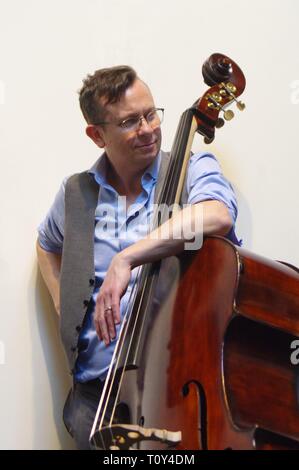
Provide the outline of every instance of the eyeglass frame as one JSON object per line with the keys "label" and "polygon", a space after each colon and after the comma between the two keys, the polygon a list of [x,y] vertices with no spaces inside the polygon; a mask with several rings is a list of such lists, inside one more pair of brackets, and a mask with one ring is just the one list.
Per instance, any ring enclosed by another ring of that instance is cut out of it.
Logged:
{"label": "eyeglass frame", "polygon": [[124,123],[132,119],[134,119],[133,117],[124,119],[124,120],[119,123],[108,121],[104,121],[96,123],[93,123],[93,125],[99,125],[114,124],[119,127],[122,131],[127,132],[131,130],[135,130],[139,129],[141,124],[140,124],[143,118],[147,123],[147,124],[151,126],[151,125],[147,120],[147,116],[154,111],[157,112],[157,111],[161,111],[162,112],[162,116],[160,120],[160,125],[163,121],[165,108],[153,108],[145,115],[142,114],[137,117],[136,118],[136,128],[135,125],[130,129],[123,127]]}

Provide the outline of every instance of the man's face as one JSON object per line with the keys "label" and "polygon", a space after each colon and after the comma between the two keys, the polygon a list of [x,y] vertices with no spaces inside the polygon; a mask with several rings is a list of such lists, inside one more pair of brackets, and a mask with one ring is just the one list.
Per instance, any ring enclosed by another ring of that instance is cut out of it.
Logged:
{"label": "man's face", "polygon": [[148,124],[144,118],[136,130],[131,130],[123,129],[119,124],[129,118],[142,115],[146,116],[155,106],[153,98],[149,89],[141,80],[137,79],[130,88],[127,89],[121,100],[116,103],[106,105],[107,115],[105,121],[110,122],[100,129],[101,142],[100,146],[105,148],[106,154],[117,171],[130,166],[133,171],[143,170],[151,164],[159,152],[161,145],[161,127]]}

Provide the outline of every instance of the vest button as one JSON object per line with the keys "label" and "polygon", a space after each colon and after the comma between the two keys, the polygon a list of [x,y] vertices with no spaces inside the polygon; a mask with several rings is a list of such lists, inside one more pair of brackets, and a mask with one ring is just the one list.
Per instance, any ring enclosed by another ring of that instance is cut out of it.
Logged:
{"label": "vest button", "polygon": [[75,352],[77,348],[73,346],[72,348],[71,346],[71,351],[74,352]]}
{"label": "vest button", "polygon": [[90,280],[89,278],[89,285],[92,286],[94,285],[95,281],[95,280],[91,278]]}
{"label": "vest button", "polygon": [[79,333],[81,331],[82,327],[81,325],[77,325],[76,327],[76,331]]}
{"label": "vest button", "polygon": [[88,307],[89,303],[89,301],[88,300],[84,300],[83,303],[83,304],[85,308]]}

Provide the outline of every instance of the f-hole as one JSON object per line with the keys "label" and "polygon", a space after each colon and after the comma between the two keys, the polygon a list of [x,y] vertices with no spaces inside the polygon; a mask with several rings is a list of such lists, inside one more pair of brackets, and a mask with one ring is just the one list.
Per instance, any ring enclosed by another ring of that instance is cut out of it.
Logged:
{"label": "f-hole", "polygon": [[190,381],[183,386],[182,391],[183,397],[187,397],[189,393],[189,388],[190,384],[194,384],[198,389],[199,403],[199,424],[198,422],[199,428],[199,440],[201,443],[201,450],[208,450],[207,443],[207,405],[206,398],[204,390],[202,386],[199,382],[194,381]]}

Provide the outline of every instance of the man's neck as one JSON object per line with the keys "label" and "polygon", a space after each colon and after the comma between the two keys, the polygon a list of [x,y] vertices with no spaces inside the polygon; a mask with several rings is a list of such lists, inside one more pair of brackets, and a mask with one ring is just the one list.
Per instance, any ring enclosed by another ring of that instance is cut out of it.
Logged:
{"label": "man's neck", "polygon": [[141,180],[143,174],[145,169],[133,172],[126,171],[121,174],[119,174],[109,161],[107,171],[107,180],[112,187],[117,191],[119,195],[126,196],[130,200],[135,200],[138,195],[142,191]]}

